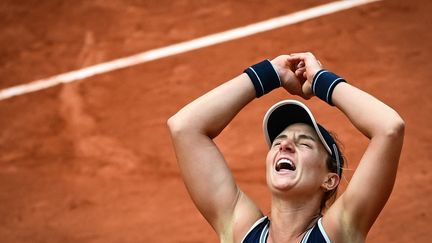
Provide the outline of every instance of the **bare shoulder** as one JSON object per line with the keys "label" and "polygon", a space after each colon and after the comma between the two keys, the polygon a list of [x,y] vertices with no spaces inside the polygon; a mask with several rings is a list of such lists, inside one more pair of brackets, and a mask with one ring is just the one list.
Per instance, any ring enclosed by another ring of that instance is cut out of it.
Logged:
{"label": "bare shoulder", "polygon": [[241,191],[237,202],[235,208],[232,218],[232,223],[230,229],[224,230],[225,234],[220,236],[221,242],[240,242],[246,235],[254,224],[260,219],[265,216],[263,214],[252,199],[248,197],[245,193]]}

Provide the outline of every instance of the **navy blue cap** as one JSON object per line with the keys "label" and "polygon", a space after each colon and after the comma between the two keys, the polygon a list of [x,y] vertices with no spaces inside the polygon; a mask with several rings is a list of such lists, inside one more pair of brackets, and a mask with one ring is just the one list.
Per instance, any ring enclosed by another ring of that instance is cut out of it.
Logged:
{"label": "navy blue cap", "polygon": [[270,148],[274,139],[287,127],[292,124],[299,123],[304,123],[310,125],[316,132],[320,140],[329,154],[337,162],[337,172],[339,176],[341,176],[342,170],[341,166],[343,163],[343,158],[339,148],[336,143],[334,138],[331,135],[324,127],[317,123],[312,113],[307,106],[300,102],[295,100],[283,100],[272,106],[267,112],[264,117],[263,124],[263,128],[267,144]]}

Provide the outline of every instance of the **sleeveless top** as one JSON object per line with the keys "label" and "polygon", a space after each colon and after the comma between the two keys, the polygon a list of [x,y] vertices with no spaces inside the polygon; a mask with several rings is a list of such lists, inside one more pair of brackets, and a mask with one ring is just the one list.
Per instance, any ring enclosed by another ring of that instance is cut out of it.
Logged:
{"label": "sleeveless top", "polygon": [[[251,228],[245,236],[241,242],[244,243],[263,243],[267,242],[268,235],[269,231],[270,221],[267,216],[265,216],[258,220]],[[322,216],[314,226],[306,232],[302,239],[300,243],[331,243],[331,242],[326,233],[323,227],[322,222]]]}

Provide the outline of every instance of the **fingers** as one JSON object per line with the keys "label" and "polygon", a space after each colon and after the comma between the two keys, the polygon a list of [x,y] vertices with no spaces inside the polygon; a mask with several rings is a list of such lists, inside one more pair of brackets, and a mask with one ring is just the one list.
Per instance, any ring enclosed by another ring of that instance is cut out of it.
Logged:
{"label": "fingers", "polygon": [[295,75],[298,77],[303,77],[305,72],[306,72],[306,67],[300,67],[302,68],[297,68],[295,71]]}
{"label": "fingers", "polygon": [[278,70],[277,70],[279,74],[286,72],[287,70],[291,70],[293,73],[295,69],[295,65],[288,60],[289,56],[290,55],[281,55],[271,60],[271,62],[275,68],[276,66]]}
{"label": "fingers", "polygon": [[309,59],[314,56],[313,55],[312,53],[293,53],[289,55],[288,58],[290,61],[299,62],[305,62],[305,60]]}
{"label": "fingers", "polygon": [[297,65],[297,69],[305,67],[305,65],[304,61],[300,61]]}
{"label": "fingers", "polygon": [[306,53],[295,53],[291,54],[287,57],[289,61],[294,62],[302,63],[303,65],[308,66],[316,64],[320,66],[321,66],[321,64],[312,53],[308,52],[304,52]]}
{"label": "fingers", "polygon": [[314,96],[312,89],[311,84],[310,82],[305,82],[302,86],[302,93],[304,94],[303,98],[308,99],[309,99]]}
{"label": "fingers", "polygon": [[318,71],[322,69],[322,65],[321,64],[312,53],[308,52],[302,53],[295,53],[288,55],[284,55],[280,56],[272,61],[274,61],[283,67],[284,72],[283,86],[289,93],[303,97],[305,99],[309,99],[314,96],[311,85],[313,77]]}
{"label": "fingers", "polygon": [[286,58],[290,62],[297,63],[295,72],[298,77],[304,79],[308,79],[306,80],[312,81],[313,77],[318,71],[322,69],[322,65],[320,62],[312,53],[308,52],[303,52],[305,53],[295,53],[291,54]]}

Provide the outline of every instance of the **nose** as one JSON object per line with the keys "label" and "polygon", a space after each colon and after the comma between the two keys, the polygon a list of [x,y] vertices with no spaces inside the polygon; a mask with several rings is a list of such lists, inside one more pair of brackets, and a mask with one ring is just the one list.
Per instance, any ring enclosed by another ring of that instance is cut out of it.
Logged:
{"label": "nose", "polygon": [[280,148],[279,148],[281,152],[293,152],[295,151],[295,147],[293,141],[292,141],[289,139],[285,139],[281,141]]}

